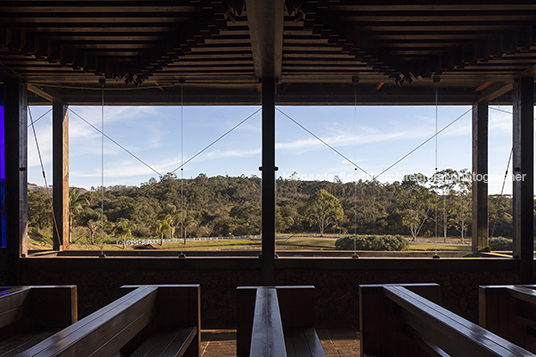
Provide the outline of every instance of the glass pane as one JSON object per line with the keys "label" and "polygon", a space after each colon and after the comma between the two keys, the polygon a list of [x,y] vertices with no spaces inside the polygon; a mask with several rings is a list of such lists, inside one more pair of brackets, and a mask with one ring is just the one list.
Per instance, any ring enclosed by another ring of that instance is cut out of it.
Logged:
{"label": "glass pane", "polygon": [[6,238],[6,230],[5,225],[6,221],[5,210],[5,160],[4,119],[4,103],[3,86],[4,85],[0,84],[0,211],[1,221],[0,225],[1,235],[0,247],[4,249],[7,245]]}

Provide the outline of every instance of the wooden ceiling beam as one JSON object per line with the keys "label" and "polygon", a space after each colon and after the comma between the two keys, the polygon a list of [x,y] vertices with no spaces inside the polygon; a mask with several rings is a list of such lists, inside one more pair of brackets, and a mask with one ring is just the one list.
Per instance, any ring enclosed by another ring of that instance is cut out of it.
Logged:
{"label": "wooden ceiling beam", "polygon": [[418,32],[405,31],[401,33],[385,32],[386,33],[377,32],[369,34],[370,38],[375,40],[390,41],[427,41],[431,42],[440,41],[466,41],[478,39],[484,39],[488,37],[490,33],[484,32],[461,33],[459,32],[428,32],[426,33]]}
{"label": "wooden ceiling beam", "polygon": [[255,74],[259,80],[266,78],[272,78],[278,81],[281,75],[283,48],[284,11],[285,7],[284,0],[265,0],[261,1],[253,0],[245,0],[249,28],[251,39],[251,47],[255,70]]}
{"label": "wooden ceiling beam", "polygon": [[[113,38],[114,34],[127,35],[134,36],[139,33],[143,35],[151,34],[156,35],[160,35],[165,34],[171,31],[172,23],[165,26],[159,26],[154,24],[140,23],[133,26],[123,24],[113,23],[100,24],[80,23],[79,24],[71,23],[62,24],[54,23],[47,25],[36,23],[28,24],[30,23],[11,23],[8,27],[22,31],[57,34],[63,34],[69,36],[69,34],[84,34],[93,33],[97,35],[108,34],[109,37]],[[6,27],[4,23],[0,23],[0,27]]]}
{"label": "wooden ceiling beam", "polygon": [[511,30],[515,30],[518,26],[511,23],[507,24],[499,24],[495,23],[489,24],[481,24],[477,25],[473,24],[457,24],[453,23],[437,24],[415,25],[406,25],[399,23],[381,23],[377,24],[360,24],[359,27],[362,31],[385,32],[398,33],[399,36],[403,36],[405,32],[446,32],[453,33],[453,38],[456,33],[466,33],[464,34],[475,32],[494,32]]}
{"label": "wooden ceiling beam", "polygon": [[49,88],[45,89],[37,86],[33,84],[29,83],[27,86],[28,91],[29,91],[46,100],[52,102],[55,100],[63,101],[61,99],[61,95],[52,89]]}
{"label": "wooden ceiling beam", "polygon": [[28,15],[57,14],[66,14],[109,13],[111,10],[115,13],[125,14],[136,13],[191,13],[201,10],[201,6],[189,5],[171,5],[166,1],[153,1],[144,6],[131,2],[115,3],[111,3],[107,1],[102,1],[98,4],[87,5],[87,0],[84,2],[74,3],[50,3],[44,6],[35,6],[35,1],[28,2],[26,1],[4,1],[0,8],[1,11],[12,16]]}
{"label": "wooden ceiling beam", "polygon": [[512,90],[513,88],[513,83],[506,83],[498,82],[492,84],[484,89],[480,94],[478,101],[479,102],[485,101],[490,102]]}
{"label": "wooden ceiling beam", "polygon": [[121,14],[107,14],[107,16],[90,17],[86,16],[74,17],[76,16],[62,17],[48,17],[37,15],[34,17],[20,18],[0,15],[0,22],[4,24],[17,24],[21,25],[38,24],[42,25],[47,24],[59,25],[60,24],[74,24],[78,23],[83,24],[93,24],[96,26],[102,26],[108,24],[113,24],[113,26],[135,24],[171,24],[188,22],[189,18],[184,16],[179,17],[165,16],[157,16],[158,14],[154,16],[148,16],[145,14],[140,14],[140,16],[125,16]]}
{"label": "wooden ceiling beam", "polygon": [[473,15],[472,13],[460,12],[455,15],[447,15],[443,13],[435,12],[428,15],[416,12],[409,13],[406,15],[402,15],[398,12],[390,13],[383,11],[375,15],[360,14],[358,15],[343,15],[339,17],[341,21],[365,23],[382,23],[386,22],[391,23],[403,23],[407,22],[414,23],[424,22],[435,23],[457,23],[461,25],[468,23],[473,24],[483,22],[507,23],[516,22],[529,22],[533,20],[535,15],[525,12],[513,15],[505,14],[502,12],[492,15]]}
{"label": "wooden ceiling beam", "polygon": [[446,11],[450,12],[455,11],[465,12],[469,11],[476,12],[501,11],[519,11],[536,10],[536,4],[532,3],[517,4],[513,3],[496,4],[490,3],[484,5],[480,4],[470,4],[461,0],[456,1],[450,1],[447,3],[441,3],[427,4],[423,3],[417,4],[395,4],[391,1],[386,2],[382,1],[376,1],[374,5],[362,4],[334,4],[329,7],[330,11],[349,12],[361,12],[380,11],[393,12],[408,11],[417,13],[424,12],[441,12]]}

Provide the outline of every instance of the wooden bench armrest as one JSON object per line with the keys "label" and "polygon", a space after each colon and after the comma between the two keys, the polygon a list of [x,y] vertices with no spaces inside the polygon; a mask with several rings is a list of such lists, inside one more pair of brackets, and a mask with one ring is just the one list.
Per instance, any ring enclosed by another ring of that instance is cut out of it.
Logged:
{"label": "wooden bench armrest", "polygon": [[20,354],[19,357],[32,356],[71,356],[76,357],[87,356],[96,351],[101,355],[113,355],[117,350],[116,345],[122,346],[145,327],[153,318],[155,314],[155,302],[157,291],[156,287],[146,287],[137,289],[72,325]]}
{"label": "wooden bench armrest", "polygon": [[511,343],[481,327],[418,295],[401,286],[386,286],[384,290],[387,297],[403,309],[403,314],[408,324],[428,341],[432,342],[444,351],[452,355],[462,355],[468,351],[480,356],[499,356],[503,357],[512,356],[536,356],[516,345]]}
{"label": "wooden bench armrest", "polygon": [[256,295],[255,306],[250,351],[250,356],[263,356],[282,357],[286,356],[285,343],[282,321],[280,315],[276,289],[272,287],[258,287]]}
{"label": "wooden bench armrest", "polygon": [[517,299],[527,302],[531,304],[536,305],[536,290],[535,290],[531,288],[519,286],[513,286],[507,289],[510,295],[511,296]]}
{"label": "wooden bench armrest", "polygon": [[[326,356],[314,327],[315,319],[315,287],[311,285],[291,285],[266,287],[252,286],[242,286],[237,288],[237,355],[262,356],[284,355],[295,356]],[[284,346],[289,346],[289,350]]]}
{"label": "wooden bench armrest", "polygon": [[0,328],[13,324],[25,318],[31,319],[30,323],[34,327],[46,328],[55,327],[65,327],[77,321],[78,320],[77,297],[77,287],[74,285],[60,285],[56,286],[21,286],[5,288],[0,291]]}

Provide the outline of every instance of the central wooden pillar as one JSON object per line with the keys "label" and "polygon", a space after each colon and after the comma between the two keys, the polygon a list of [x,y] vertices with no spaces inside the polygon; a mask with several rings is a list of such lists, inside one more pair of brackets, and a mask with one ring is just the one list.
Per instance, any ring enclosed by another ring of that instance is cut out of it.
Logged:
{"label": "central wooden pillar", "polygon": [[534,77],[524,77],[518,79],[514,85],[513,90],[513,174],[512,178],[513,184],[513,255],[520,260],[520,271],[521,283],[529,284],[533,282],[533,237],[534,231],[533,227],[534,173]]}
{"label": "central wooden pillar", "polygon": [[262,85],[262,284],[266,286],[275,285],[275,215],[276,211],[275,194],[275,108],[275,100],[276,84],[280,78],[282,69],[283,35],[285,12],[285,0],[245,0],[247,10],[248,24],[251,40],[252,53],[256,77]]}
{"label": "central wooden pillar", "polygon": [[5,145],[5,196],[7,251],[7,267],[8,271],[7,282],[10,286],[20,284],[20,258],[27,255],[27,172],[27,85],[24,81],[17,79],[5,79],[4,84],[4,111]]}
{"label": "central wooden pillar", "polygon": [[488,223],[488,101],[483,101],[473,105],[472,110],[472,129],[473,133],[472,142],[472,171],[473,175],[472,182],[472,249],[473,253],[484,251],[489,251],[488,236],[489,232]]}
{"label": "central wooden pillar", "polygon": [[274,285],[275,235],[276,200],[275,159],[275,80],[271,78],[262,79],[262,273],[263,285],[268,286]]}
{"label": "central wooden pillar", "polygon": [[55,223],[53,221],[53,250],[63,250],[68,249],[70,233],[69,220],[69,151],[68,128],[68,106],[62,102],[55,100],[53,103],[53,206]]}

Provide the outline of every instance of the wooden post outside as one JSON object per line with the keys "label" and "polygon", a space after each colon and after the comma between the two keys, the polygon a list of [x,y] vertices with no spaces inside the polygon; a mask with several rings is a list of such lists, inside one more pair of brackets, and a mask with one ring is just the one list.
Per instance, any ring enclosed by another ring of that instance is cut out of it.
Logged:
{"label": "wooden post outside", "polygon": [[4,116],[5,122],[4,127],[5,131],[5,196],[8,276],[6,281],[10,285],[18,285],[20,281],[20,258],[27,255],[27,135],[27,83],[21,80],[11,78],[4,80]]}
{"label": "wooden post outside", "polygon": [[53,205],[55,222],[53,222],[53,250],[63,250],[68,249],[70,240],[69,211],[69,141],[68,118],[68,106],[60,101],[54,100],[53,105]]}
{"label": "wooden post outside", "polygon": [[489,251],[488,237],[489,233],[488,222],[488,101],[483,101],[474,104],[472,108],[472,130],[473,134],[472,141],[472,171],[473,175],[472,182],[472,252]]}
{"label": "wooden post outside", "polygon": [[512,98],[513,106],[513,174],[512,178],[513,184],[513,256],[520,259],[520,267],[521,283],[527,284],[533,282],[533,237],[534,231],[533,227],[534,173],[534,77],[523,77],[518,79],[514,85]]}

